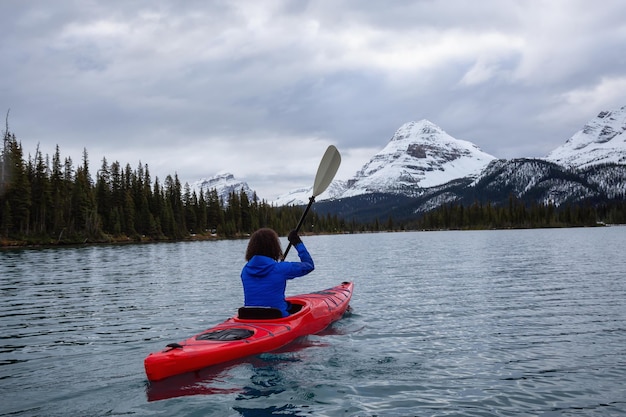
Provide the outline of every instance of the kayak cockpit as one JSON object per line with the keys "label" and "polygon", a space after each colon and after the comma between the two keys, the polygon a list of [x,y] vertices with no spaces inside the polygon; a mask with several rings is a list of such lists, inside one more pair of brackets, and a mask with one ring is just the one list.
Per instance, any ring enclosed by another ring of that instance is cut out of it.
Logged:
{"label": "kayak cockpit", "polygon": [[239,308],[237,318],[245,320],[256,320],[273,319],[282,318],[282,314],[280,310],[276,308],[263,306],[245,306]]}
{"label": "kayak cockpit", "polygon": [[236,319],[243,320],[262,320],[285,319],[289,319],[298,313],[302,311],[305,306],[304,304],[290,302],[289,311],[290,315],[286,317],[283,317],[281,311],[277,308],[262,306],[244,306],[239,308]]}

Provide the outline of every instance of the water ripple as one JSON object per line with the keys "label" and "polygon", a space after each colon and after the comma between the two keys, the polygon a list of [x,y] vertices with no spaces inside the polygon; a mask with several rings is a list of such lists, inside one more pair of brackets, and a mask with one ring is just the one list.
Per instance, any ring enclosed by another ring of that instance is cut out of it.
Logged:
{"label": "water ripple", "polygon": [[[519,231],[412,233],[307,237],[306,242],[318,266],[313,275],[289,284],[290,294],[319,290],[347,279],[356,281],[353,312],[324,334],[306,337],[285,349],[154,384],[147,384],[141,362],[148,353],[217,323],[232,315],[242,298],[239,276],[246,241],[206,242],[0,251],[0,373],[1,415],[24,416],[49,415],[192,415],[247,416],[269,415],[362,416],[622,416],[626,415],[626,282],[626,263],[622,253],[626,238],[622,228]],[[175,401],[157,401],[173,397],[185,397]]]}

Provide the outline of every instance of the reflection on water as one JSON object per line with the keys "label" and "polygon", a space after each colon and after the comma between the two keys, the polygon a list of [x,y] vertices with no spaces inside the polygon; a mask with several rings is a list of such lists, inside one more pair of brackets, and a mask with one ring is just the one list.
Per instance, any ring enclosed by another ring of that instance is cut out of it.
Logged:
{"label": "reflection on water", "polygon": [[[218,365],[211,366],[201,370],[171,377],[164,380],[148,382],[146,392],[148,401],[153,401],[183,396],[234,393],[240,393],[239,399],[254,398],[270,395],[278,391],[274,391],[275,387],[280,386],[280,372],[278,367],[301,361],[297,352],[312,347],[323,347],[329,345],[323,340],[323,336],[342,334],[342,330],[335,330],[337,326],[332,324],[329,328],[315,336],[302,337],[275,351],[252,357],[245,358]],[[232,369],[243,366],[249,367],[253,373],[250,379],[251,384],[243,387],[233,387],[228,385],[228,381],[232,379]]]}
{"label": "reflection on water", "polygon": [[229,377],[228,371],[232,364],[214,366],[200,371],[174,376],[165,380],[149,382],[147,384],[146,392],[148,401],[155,401],[178,397],[197,395],[228,394],[240,392],[242,388],[234,387],[227,387],[225,384]]}

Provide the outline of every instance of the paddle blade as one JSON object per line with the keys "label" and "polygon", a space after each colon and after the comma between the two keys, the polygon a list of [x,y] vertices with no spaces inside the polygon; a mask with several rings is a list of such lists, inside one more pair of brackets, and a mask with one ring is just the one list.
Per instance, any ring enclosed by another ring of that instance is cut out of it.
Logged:
{"label": "paddle blade", "polygon": [[316,197],[325,191],[332,181],[341,163],[341,157],[338,150],[334,145],[330,145],[327,149],[320,163],[315,179],[313,187],[313,197]]}

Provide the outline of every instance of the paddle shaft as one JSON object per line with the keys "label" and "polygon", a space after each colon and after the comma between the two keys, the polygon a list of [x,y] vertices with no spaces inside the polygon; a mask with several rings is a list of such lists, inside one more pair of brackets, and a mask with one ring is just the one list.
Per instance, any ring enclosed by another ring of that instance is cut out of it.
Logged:
{"label": "paddle shaft", "polygon": [[[323,193],[332,181],[338,169],[341,162],[341,157],[335,146],[330,145],[323,156],[317,171],[313,187],[313,193],[309,200],[309,203],[301,217],[295,231],[298,233],[315,199],[315,197]],[[284,261],[292,245],[290,241],[287,247],[282,258],[283,262]]]}
{"label": "paddle shaft", "polygon": [[[295,230],[297,234],[298,233],[312,205],[315,200],[315,196],[311,196],[308,204],[300,219],[298,224]],[[285,259],[292,245],[290,241],[283,255],[283,260]]]}

